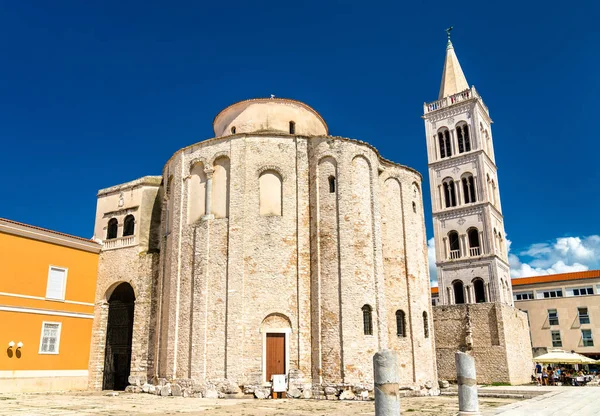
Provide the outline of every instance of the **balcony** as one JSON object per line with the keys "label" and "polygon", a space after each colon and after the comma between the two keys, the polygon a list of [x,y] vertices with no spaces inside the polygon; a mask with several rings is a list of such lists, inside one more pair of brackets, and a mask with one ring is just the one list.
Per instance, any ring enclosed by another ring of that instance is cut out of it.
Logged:
{"label": "balcony", "polygon": [[[450,96],[441,99],[433,102],[424,104],[424,114],[427,114],[436,111],[440,109],[449,107],[455,104],[473,99],[474,98],[481,98],[474,87],[471,88]],[[489,111],[481,99],[481,102],[487,114],[489,114]]]}
{"label": "balcony", "polygon": [[460,250],[451,250],[450,253],[450,259],[456,259],[460,258]]}
{"label": "balcony", "polygon": [[137,244],[136,237],[132,235],[130,236],[126,236],[112,239],[104,240],[103,243],[103,251],[133,246]]}
{"label": "balcony", "polygon": [[480,256],[481,254],[481,248],[479,247],[473,247],[469,249],[469,252],[471,257]]}

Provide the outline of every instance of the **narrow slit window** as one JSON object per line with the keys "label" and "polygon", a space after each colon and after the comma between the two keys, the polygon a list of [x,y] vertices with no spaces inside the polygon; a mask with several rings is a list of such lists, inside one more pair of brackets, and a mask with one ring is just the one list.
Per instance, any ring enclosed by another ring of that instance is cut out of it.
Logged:
{"label": "narrow slit window", "polygon": [[336,191],[336,179],[334,176],[330,176],[328,179],[329,183],[329,192],[331,193],[335,193]]}
{"label": "narrow slit window", "polygon": [[397,335],[399,337],[406,337],[406,328],[405,315],[404,311],[400,310],[397,310],[396,313]]}
{"label": "narrow slit window", "polygon": [[290,121],[289,124],[289,134],[295,134],[295,123],[294,121]]}
{"label": "narrow slit window", "polygon": [[365,305],[362,307],[363,319],[363,327],[364,335],[373,335],[372,313],[372,309],[369,305]]}
{"label": "narrow slit window", "polygon": [[423,312],[423,318],[424,332],[424,336],[425,338],[429,338],[429,327],[428,316],[427,312]]}

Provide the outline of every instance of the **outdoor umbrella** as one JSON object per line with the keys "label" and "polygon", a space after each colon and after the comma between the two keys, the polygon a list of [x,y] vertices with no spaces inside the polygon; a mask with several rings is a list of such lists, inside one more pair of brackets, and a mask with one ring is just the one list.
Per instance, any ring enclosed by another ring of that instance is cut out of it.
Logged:
{"label": "outdoor umbrella", "polygon": [[533,358],[535,362],[545,363],[568,364],[593,364],[597,363],[597,361],[580,354],[568,352],[561,350],[552,350],[545,354]]}

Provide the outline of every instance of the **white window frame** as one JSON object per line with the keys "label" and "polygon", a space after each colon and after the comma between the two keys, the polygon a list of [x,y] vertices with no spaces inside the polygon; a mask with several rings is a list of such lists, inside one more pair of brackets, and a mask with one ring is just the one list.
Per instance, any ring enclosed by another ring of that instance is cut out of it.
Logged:
{"label": "white window frame", "polygon": [[[522,301],[533,300],[534,298],[534,292],[532,291],[523,291],[521,292],[513,292],[513,295],[514,301]],[[517,295],[518,296],[524,297],[522,296],[525,295],[528,297],[525,299],[517,299]]]}
{"label": "white window frame", "polygon": [[[590,314],[589,312],[589,308],[585,306],[579,306],[581,307],[577,307],[578,312],[577,316],[578,316],[579,323],[580,325],[584,325],[591,324]],[[582,315],[580,314],[582,308],[585,308],[587,312],[584,316],[586,317],[588,322],[586,323],[582,323],[581,320]]]}
{"label": "white window frame", "polygon": [[[558,309],[548,309],[547,312],[547,316],[548,322],[550,326],[556,326],[560,324]],[[552,324],[551,321],[552,318],[550,316],[551,312],[549,311],[555,311],[556,317],[555,319],[558,321],[556,324]]]}
{"label": "white window frame", "polygon": [[[591,329],[581,329],[581,335],[582,343],[584,347],[592,347],[594,346],[593,333]],[[584,331],[589,331],[590,335],[590,337],[588,338],[584,338]],[[592,342],[592,345],[585,345],[585,341],[588,340]]]}
{"label": "white window frame", "polygon": [[[66,289],[68,274],[68,268],[59,266],[51,265],[50,264],[48,270],[47,283],[45,299],[47,300],[58,301],[65,301]],[[48,294],[50,275],[52,269],[60,270],[64,272],[64,278],[62,292],[62,296],[61,298],[57,298],[49,297]]]}
{"label": "white window frame", "polygon": [[[552,347],[555,348],[561,348],[563,347],[562,338],[560,331],[561,330],[551,330],[551,339]],[[554,345],[555,340],[553,336],[556,332],[558,335],[558,342],[561,344],[559,345]]]}
{"label": "white window frame", "polygon": [[[572,293],[572,296],[576,297],[577,296],[589,296],[594,295],[594,290],[593,286],[587,286],[585,287],[578,287],[568,288],[570,289],[570,293]],[[587,293],[588,289],[591,289],[592,293]],[[584,289],[586,293],[585,294],[581,294],[582,289],[583,291]],[[577,294],[575,294],[574,291],[577,290],[580,292]]]}
{"label": "white window frame", "polygon": [[[62,326],[62,322],[43,321],[42,323],[39,346],[38,354],[45,355],[58,355],[59,351],[61,335]],[[52,352],[46,351],[42,351],[42,345],[44,334],[44,330],[46,324],[58,325],[56,347],[56,351]]]}

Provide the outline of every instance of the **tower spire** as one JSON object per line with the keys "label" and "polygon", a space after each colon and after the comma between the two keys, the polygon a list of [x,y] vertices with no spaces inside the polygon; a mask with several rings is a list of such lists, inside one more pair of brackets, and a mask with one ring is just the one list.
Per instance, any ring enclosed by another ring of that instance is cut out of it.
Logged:
{"label": "tower spire", "polygon": [[446,54],[443,71],[439,95],[438,100],[468,89],[468,84],[454,50],[450,37],[450,33],[454,27],[451,26],[446,30],[448,39],[447,43]]}

